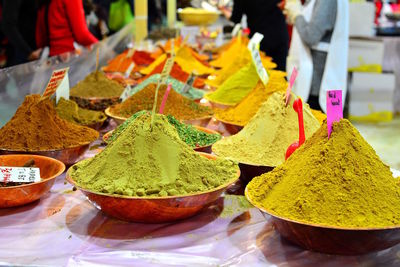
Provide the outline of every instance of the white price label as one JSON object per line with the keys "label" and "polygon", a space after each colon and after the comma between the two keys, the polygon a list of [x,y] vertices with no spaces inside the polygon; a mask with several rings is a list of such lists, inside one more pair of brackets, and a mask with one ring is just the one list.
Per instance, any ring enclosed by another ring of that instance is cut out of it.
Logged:
{"label": "white price label", "polygon": [[27,183],[38,182],[41,180],[40,177],[40,170],[39,168],[17,167],[0,167],[0,182],[7,183],[7,182],[22,183]]}
{"label": "white price label", "polygon": [[237,36],[239,33],[240,28],[241,30],[241,23],[240,25],[239,23],[235,25],[233,29],[231,34],[233,38],[234,37]]}
{"label": "white price label", "polygon": [[64,81],[66,76],[67,76],[69,68],[65,68],[63,69],[57,70],[53,71],[53,72],[49,81],[42,95],[43,98],[47,97],[51,97],[57,90],[62,82]]}
{"label": "white price label", "polygon": [[258,75],[265,86],[268,83],[269,77],[262,63],[260,54],[259,49],[260,44],[261,40],[265,37],[263,35],[259,33],[255,33],[249,42],[248,47],[252,57],[252,60],[256,68]]}
{"label": "white price label", "polygon": [[120,97],[121,101],[123,102],[132,95],[134,87],[132,87],[129,85],[127,85],[127,86],[123,92]]}
{"label": "white price label", "polygon": [[126,77],[124,78],[129,78],[129,77],[133,70],[135,66],[135,64],[133,61],[129,66],[124,75]]}

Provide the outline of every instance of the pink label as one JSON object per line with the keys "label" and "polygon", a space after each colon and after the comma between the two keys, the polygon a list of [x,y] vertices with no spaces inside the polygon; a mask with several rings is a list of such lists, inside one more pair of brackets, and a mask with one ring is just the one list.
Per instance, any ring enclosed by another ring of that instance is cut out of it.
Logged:
{"label": "pink label", "polygon": [[329,90],[331,91],[327,91],[327,123],[328,133],[328,137],[329,139],[332,131],[332,126],[334,122],[338,122],[343,118],[342,99],[342,90]]}
{"label": "pink label", "polygon": [[288,105],[290,98],[290,94],[295,81],[297,76],[298,72],[296,68],[297,67],[294,67],[292,72],[291,75],[289,82],[289,83],[286,93],[286,106]]}

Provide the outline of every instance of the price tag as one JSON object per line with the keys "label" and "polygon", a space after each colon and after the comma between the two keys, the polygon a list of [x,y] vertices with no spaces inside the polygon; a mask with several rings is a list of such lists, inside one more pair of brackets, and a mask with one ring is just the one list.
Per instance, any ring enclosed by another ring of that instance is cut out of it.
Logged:
{"label": "price tag", "polygon": [[290,77],[289,84],[287,89],[285,98],[286,100],[286,106],[288,105],[290,98],[291,91],[297,76],[298,72],[296,68],[297,67],[294,67]]}
{"label": "price tag", "polygon": [[41,180],[40,175],[40,169],[38,168],[16,167],[0,167],[0,182],[4,182],[5,183],[9,182],[20,183],[27,183],[38,182]]}
{"label": "price tag", "polygon": [[235,25],[233,29],[231,34],[232,36],[233,37],[238,35],[239,31],[241,28],[241,23],[240,25],[239,23]]}
{"label": "price tag", "polygon": [[135,66],[135,64],[133,61],[129,66],[124,75],[126,77],[124,78],[129,78],[129,77],[133,70]]}
{"label": "price tag", "polygon": [[127,86],[123,92],[120,97],[121,101],[122,102],[123,102],[133,94],[134,88],[134,87],[129,86],[131,85],[127,85]]}
{"label": "price tag", "polygon": [[329,139],[332,131],[332,126],[334,122],[338,122],[343,118],[342,99],[342,91],[340,90],[330,90],[328,91],[327,92],[327,123],[328,133],[328,137]]}
{"label": "price tag", "polygon": [[248,47],[252,57],[252,60],[256,68],[258,75],[265,86],[268,82],[269,78],[267,73],[262,63],[260,54],[259,50],[259,46],[261,41],[264,37],[263,35],[259,33],[255,33],[249,42]]}
{"label": "price tag", "polygon": [[[69,68],[66,68],[58,70],[53,71],[53,72],[49,81],[45,89],[43,95],[42,93],[42,98],[51,97],[57,90],[60,85],[67,75]],[[69,87],[68,85],[68,89],[69,91]]]}
{"label": "price tag", "polygon": [[159,84],[161,84],[165,83],[172,69],[174,62],[175,55],[171,55],[171,57],[167,59],[163,69],[160,76]]}
{"label": "price tag", "polygon": [[195,78],[195,75],[192,73],[191,73],[188,78],[182,90],[183,93],[187,93],[192,86],[194,82]]}

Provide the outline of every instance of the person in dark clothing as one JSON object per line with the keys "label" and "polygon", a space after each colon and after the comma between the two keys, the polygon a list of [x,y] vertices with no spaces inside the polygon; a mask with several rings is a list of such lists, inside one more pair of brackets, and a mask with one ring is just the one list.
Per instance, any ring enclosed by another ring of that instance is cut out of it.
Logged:
{"label": "person in dark clothing", "polygon": [[243,15],[246,14],[249,28],[250,28],[251,36],[255,33],[258,32],[264,35],[264,39],[261,41],[260,50],[265,52],[267,55],[272,57],[274,62],[277,64],[277,69],[284,71],[286,70],[286,59],[288,54],[289,42],[289,36],[285,18],[281,10],[278,6],[281,0],[234,0],[234,4],[231,18],[229,19],[235,23],[240,23]]}
{"label": "person in dark clothing", "polygon": [[24,63],[31,60],[35,60],[40,57],[41,49],[36,49],[35,31],[37,11],[37,2],[34,0],[3,0],[3,12],[1,25],[4,34],[7,38],[9,42],[9,46],[7,50],[7,66],[10,66]]}

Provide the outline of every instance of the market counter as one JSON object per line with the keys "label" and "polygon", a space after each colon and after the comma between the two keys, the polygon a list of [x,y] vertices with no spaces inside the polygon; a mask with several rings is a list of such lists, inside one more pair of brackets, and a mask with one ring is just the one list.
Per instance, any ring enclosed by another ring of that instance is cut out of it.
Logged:
{"label": "market counter", "polygon": [[[72,186],[65,183],[64,175],[58,178],[50,193],[46,194],[41,200],[22,207],[7,209],[0,209],[0,251],[1,265],[66,266],[235,266],[389,266],[400,266],[400,245],[384,251],[363,256],[351,257],[326,255],[303,250],[282,239],[270,223],[263,216],[259,210],[250,206],[241,195],[226,195],[201,213],[189,219],[167,224],[143,224],[123,222],[106,216],[89,203],[80,191],[72,191]],[[86,157],[92,157],[97,150],[87,152]]]}

